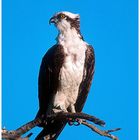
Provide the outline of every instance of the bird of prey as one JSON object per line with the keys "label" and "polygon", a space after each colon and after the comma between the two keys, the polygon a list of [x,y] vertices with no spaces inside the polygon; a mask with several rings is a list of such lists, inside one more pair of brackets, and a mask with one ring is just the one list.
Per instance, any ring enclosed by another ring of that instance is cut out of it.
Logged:
{"label": "bird of prey", "polygon": [[[80,31],[80,15],[63,11],[65,12],[58,12],[50,19],[49,23],[54,23],[58,30],[57,43],[47,51],[43,58],[41,63],[38,82],[39,90],[39,110],[36,117],[43,115],[60,112],[71,112],[73,113],[77,112],[81,112],[86,100],[91,84],[94,72],[94,66],[95,60],[94,51],[91,45],[84,41],[83,37]],[[50,122],[43,126],[45,133],[47,138],[51,140],[56,140],[59,135],[63,129],[67,122],[55,120]]]}

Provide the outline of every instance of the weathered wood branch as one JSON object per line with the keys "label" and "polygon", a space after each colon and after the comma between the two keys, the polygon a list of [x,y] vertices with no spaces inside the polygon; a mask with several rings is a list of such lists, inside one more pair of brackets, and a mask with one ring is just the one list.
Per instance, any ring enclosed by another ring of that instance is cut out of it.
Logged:
{"label": "weathered wood branch", "polygon": [[110,132],[114,132],[120,130],[120,128],[116,128],[111,130],[106,130],[106,131],[98,129],[97,127],[93,125],[88,123],[89,122],[83,121],[82,124],[90,128],[95,132],[102,136],[104,136],[110,138],[114,140],[118,140],[119,139],[115,136],[111,134],[110,133]]}
{"label": "weathered wood branch", "polygon": [[[95,132],[101,135],[102,136],[104,136],[110,138],[114,140],[118,140],[119,139],[115,136],[109,133],[112,132],[120,130],[120,128],[115,129],[111,130],[108,130],[104,131],[99,129],[93,125],[88,123],[87,121],[89,121],[98,125],[103,126],[105,125],[105,122],[93,116],[83,113],[69,113],[61,112],[63,113],[59,113],[48,115],[47,114],[45,122],[46,124],[48,120],[59,120],[63,119],[61,120],[77,119],[81,119],[83,120],[81,124],[86,126],[90,128]],[[33,128],[42,123],[42,118],[44,118],[42,115],[42,117],[35,119],[29,122],[17,129],[16,130],[8,131],[6,129],[2,129],[2,139],[11,140],[29,140],[29,139],[32,134],[33,133],[31,133],[25,137],[23,139],[22,136],[24,134]]]}

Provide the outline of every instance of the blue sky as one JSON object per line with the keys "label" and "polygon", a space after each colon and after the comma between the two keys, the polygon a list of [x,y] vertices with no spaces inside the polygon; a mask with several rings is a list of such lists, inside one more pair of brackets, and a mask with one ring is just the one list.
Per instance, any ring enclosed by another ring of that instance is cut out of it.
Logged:
{"label": "blue sky", "polygon": [[[114,133],[122,140],[138,140],[138,60],[138,41],[137,0],[83,0],[79,1],[71,0],[57,0],[49,1],[43,0],[39,1],[35,0],[3,0],[2,6],[3,10],[2,19],[2,96],[2,126],[6,126],[7,129],[15,129],[25,123],[33,119],[38,109],[38,101],[37,84],[39,67],[43,56],[48,49],[49,48],[56,43],[55,39],[57,35],[57,29],[53,26],[49,26],[48,21],[53,14],[59,11],[68,11],[80,14],[81,20],[81,31],[86,41],[94,46],[96,58],[96,65],[94,79],[86,104],[83,111],[96,116],[102,119],[106,122],[106,127],[100,129],[109,129],[119,127],[123,130]],[[67,126],[59,137],[59,140],[68,140],[75,139],[79,140],[92,139],[104,140],[109,139],[100,136],[84,126],[74,127]],[[40,129],[37,128],[33,130],[34,136]],[[35,138],[32,135],[32,140]]]}

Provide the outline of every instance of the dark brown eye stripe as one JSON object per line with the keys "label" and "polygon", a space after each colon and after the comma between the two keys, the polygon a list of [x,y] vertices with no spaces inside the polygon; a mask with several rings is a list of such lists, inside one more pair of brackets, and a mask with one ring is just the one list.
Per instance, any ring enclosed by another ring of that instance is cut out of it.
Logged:
{"label": "dark brown eye stripe", "polygon": [[80,35],[80,23],[79,18],[75,18],[73,19],[69,17],[67,17],[67,21],[70,22],[71,28],[75,28]]}

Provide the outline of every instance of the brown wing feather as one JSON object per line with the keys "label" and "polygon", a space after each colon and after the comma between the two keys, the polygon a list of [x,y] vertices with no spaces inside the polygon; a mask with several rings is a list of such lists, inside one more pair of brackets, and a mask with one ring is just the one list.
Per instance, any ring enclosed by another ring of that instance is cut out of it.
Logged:
{"label": "brown wing feather", "polygon": [[86,100],[87,96],[89,92],[93,76],[94,72],[95,58],[94,51],[92,47],[93,46],[87,46],[86,55],[84,70],[83,79],[80,85],[79,89],[79,93],[77,101],[75,105],[76,112],[81,112]]}
{"label": "brown wing feather", "polygon": [[[64,57],[63,47],[60,45],[56,45],[54,46],[48,50],[48,52],[44,55],[40,68],[39,76],[38,81],[39,91],[39,110],[36,116],[37,117],[39,117],[41,115],[47,115],[47,113],[49,113],[52,103],[53,98],[59,88],[59,76],[60,68],[61,68],[64,61]],[[57,137],[61,131],[64,127],[66,123],[67,122],[59,121],[55,121],[52,123],[53,122],[48,122],[47,125],[41,124],[40,126],[44,127],[44,128],[41,132],[36,139],[36,140],[40,140],[40,138],[47,135],[51,137],[52,136],[53,136],[53,140],[55,139],[54,136]]]}
{"label": "brown wing feather", "polygon": [[51,47],[44,56],[42,60],[42,62],[40,68],[38,82],[38,87],[39,96],[38,94],[39,100],[39,113],[38,115],[46,114],[46,111],[47,113],[49,108],[50,108],[52,100],[55,94],[59,87],[59,80],[58,80],[60,69],[62,66],[64,60],[64,56],[63,49],[61,45],[56,45],[52,47]]}

